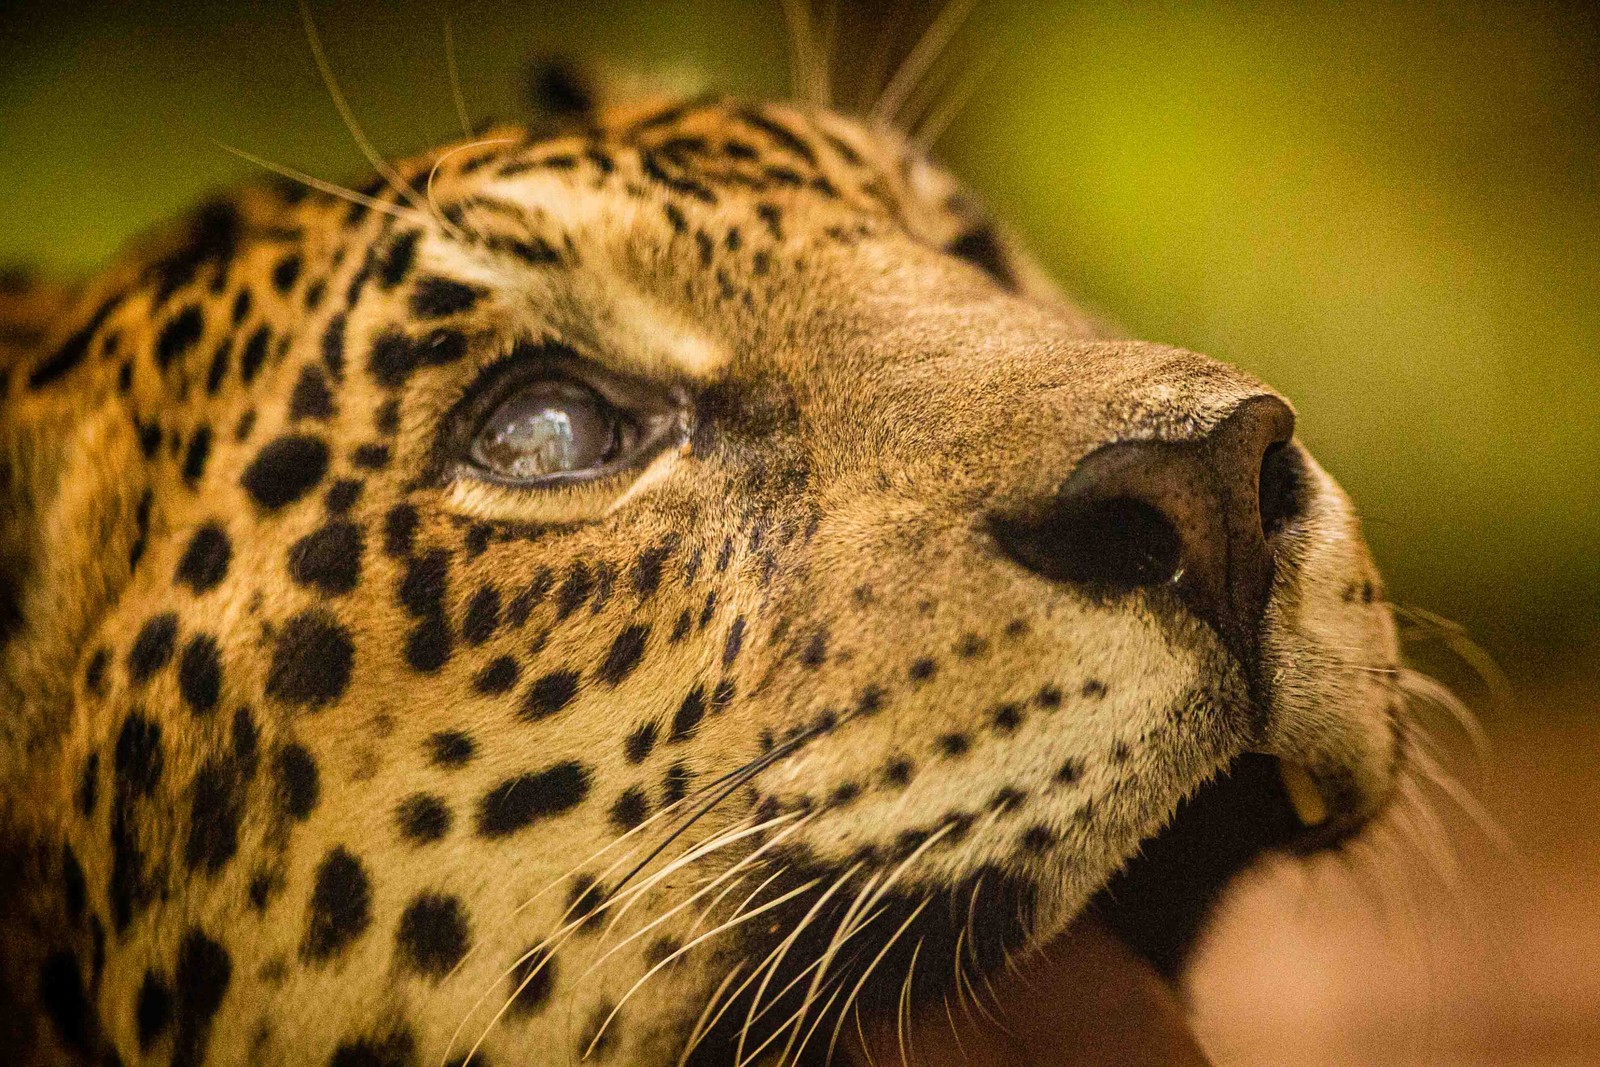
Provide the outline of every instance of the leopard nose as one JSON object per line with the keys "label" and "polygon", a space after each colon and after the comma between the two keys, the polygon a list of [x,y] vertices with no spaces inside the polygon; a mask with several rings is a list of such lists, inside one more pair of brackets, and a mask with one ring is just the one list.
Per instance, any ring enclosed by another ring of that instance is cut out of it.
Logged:
{"label": "leopard nose", "polygon": [[1274,572],[1274,548],[1281,532],[1301,513],[1306,490],[1302,455],[1291,439],[1295,422],[1291,409],[1275,396],[1261,395],[1246,399],[1204,435],[1182,441],[1126,441],[1102,446],[1081,460],[1054,497],[1020,515],[996,517],[991,525],[999,545],[1015,563],[1098,597],[1170,586],[1193,613],[1210,623],[1237,655],[1251,654]]}

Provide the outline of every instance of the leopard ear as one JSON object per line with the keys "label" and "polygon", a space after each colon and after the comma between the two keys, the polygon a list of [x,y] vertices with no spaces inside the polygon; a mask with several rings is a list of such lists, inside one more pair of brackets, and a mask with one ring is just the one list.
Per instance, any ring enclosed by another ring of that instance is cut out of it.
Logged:
{"label": "leopard ear", "polygon": [[89,627],[128,580],[133,545],[140,535],[138,480],[142,469],[138,440],[124,406],[89,384],[91,358],[100,356],[98,329],[116,303],[115,297],[84,301],[73,287],[10,284],[0,296],[0,790],[12,796],[46,746],[64,726],[77,665]]}
{"label": "leopard ear", "polygon": [[549,58],[534,61],[530,66],[527,77],[527,101],[536,116],[545,121],[556,124],[587,124],[592,120],[601,104],[601,91],[594,70],[564,58]]}
{"label": "leopard ear", "polygon": [[599,60],[576,61],[564,58],[541,58],[528,66],[526,99],[533,112],[536,126],[555,132],[594,126],[618,112],[642,114],[703,93],[707,87],[698,72],[688,68],[625,69]]}

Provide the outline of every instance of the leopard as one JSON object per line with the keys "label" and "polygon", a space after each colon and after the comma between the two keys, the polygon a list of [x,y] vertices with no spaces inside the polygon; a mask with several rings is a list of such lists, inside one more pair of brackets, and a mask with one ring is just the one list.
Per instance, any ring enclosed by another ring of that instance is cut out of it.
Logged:
{"label": "leopard", "polygon": [[826,1063],[854,1053],[850,1031],[922,1005],[980,1000],[986,983],[1093,915],[1164,977],[1180,976],[1216,899],[1260,855],[1337,848],[1385,812],[1404,773],[1407,725],[1395,620],[1352,501],[1299,440],[1290,402],[1252,375],[1199,353],[1131,338],[1074,300],[921,144],[888,124],[804,101],[700,95],[578,105],[388,163],[358,188],[266,179],[207,201],[80,285],[9,276],[0,287],[0,1019],[6,1062],[25,1064],[683,1064]]}

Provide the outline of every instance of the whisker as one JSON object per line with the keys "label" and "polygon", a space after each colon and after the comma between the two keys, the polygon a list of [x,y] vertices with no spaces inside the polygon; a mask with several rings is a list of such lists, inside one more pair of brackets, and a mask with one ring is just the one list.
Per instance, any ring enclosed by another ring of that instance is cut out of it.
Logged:
{"label": "whisker", "polygon": [[377,199],[339,185],[319,179],[289,167],[272,162],[245,150],[216,140],[212,141],[218,147],[259,167],[316,190],[419,225],[426,225],[434,221],[427,213],[410,210],[389,202]]}
{"label": "whisker", "polygon": [[[824,1063],[831,1062],[848,1008],[859,994],[875,969],[905,932],[933,899],[932,896],[925,896],[923,900],[901,924],[882,947],[859,978],[845,1000],[830,1039]],[[817,1023],[821,1022],[820,1016]]]}
{"label": "whisker", "polygon": [[718,1002],[746,965],[745,961],[739,959],[730,969],[727,975],[709,997],[704,1008],[691,1030],[683,1051],[680,1055],[676,1067],[686,1067],[688,1060],[700,1043],[716,1024],[727,1007],[711,1015]]}
{"label": "whisker", "polygon": [[719,934],[737,927],[777,907],[814,887],[821,879],[813,879],[742,916],[738,916],[688,942],[659,962],[638,979],[617,1003],[598,1029],[582,1058],[587,1059],[599,1042],[606,1028],[630,997],[653,976],[692,949]]}
{"label": "whisker", "polygon": [[464,137],[471,138],[474,133],[461,81],[452,22],[447,11],[442,18],[444,44],[448,78],[453,101]]}
{"label": "whisker", "polygon": [[396,194],[408,200],[420,211],[428,211],[427,205],[375,147],[365,133],[349,104],[334,73],[307,0],[300,0],[299,5],[305,32],[321,79],[354,142],[361,153]]}
{"label": "whisker", "polygon": [[974,0],[949,0],[904,60],[869,113],[870,119],[881,124],[896,125],[902,106],[976,5]]}

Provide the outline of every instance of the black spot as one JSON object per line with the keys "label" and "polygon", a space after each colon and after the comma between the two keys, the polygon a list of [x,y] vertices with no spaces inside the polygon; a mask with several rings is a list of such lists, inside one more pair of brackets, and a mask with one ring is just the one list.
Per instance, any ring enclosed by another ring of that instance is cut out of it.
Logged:
{"label": "black spot", "polygon": [[411,230],[400,233],[393,237],[378,259],[377,266],[377,275],[382,288],[393,289],[403,282],[413,265],[420,232]]}
{"label": "black spot", "polygon": [[937,666],[934,660],[930,658],[924,657],[916,660],[911,664],[908,670],[908,677],[915,682],[922,682],[932,678],[936,672]]}
{"label": "black spot", "polygon": [[500,605],[500,595],[493,586],[485,585],[474,594],[469,603],[461,628],[463,637],[471,645],[481,645],[492,636],[499,623]]}
{"label": "black spot", "polygon": [[180,693],[195,714],[208,714],[214,710],[219,700],[222,677],[220,656],[216,641],[208,635],[200,634],[191,639],[186,646],[179,660],[178,679]]}
{"label": "black spot", "polygon": [[483,695],[497,695],[507,692],[517,684],[521,669],[513,656],[502,656],[493,660],[480,670],[474,679],[473,684],[475,691]]}
{"label": "black spot", "polygon": [[608,897],[604,888],[592,875],[581,874],[572,880],[572,886],[568,894],[566,913],[570,921],[578,923],[580,931],[593,918],[597,915],[600,907]]}
{"label": "black spot", "polygon": [[208,762],[196,775],[193,786],[190,827],[185,853],[187,868],[213,874],[222,869],[237,851],[239,823],[243,813],[245,782],[239,766],[232,759]]}
{"label": "black spot", "polygon": [[187,483],[192,486],[198,483],[203,474],[210,455],[212,443],[212,432],[209,425],[203,423],[195,427],[188,443],[182,467],[182,476]]}
{"label": "black spot", "polygon": [[76,331],[52,354],[38,363],[30,373],[28,380],[28,389],[37,391],[65,376],[86,358],[91,341],[110,316],[121,304],[124,295],[116,294],[103,303],[80,329]]}
{"label": "black spot", "polygon": [[155,616],[145,623],[136,637],[128,656],[127,666],[130,679],[136,684],[142,684],[168,664],[173,656],[178,626],[176,614],[170,612]]}
{"label": "black spot", "polygon": [[198,930],[191,930],[180,947],[175,975],[175,1027],[172,1067],[193,1067],[203,1062],[212,1020],[220,1007],[230,981],[232,968],[230,956],[222,946]]}
{"label": "black spot", "polygon": [[643,762],[653,749],[657,736],[657,725],[652,722],[647,722],[630,734],[624,745],[625,757],[630,764],[638,764]]}
{"label": "black spot", "polygon": [[1082,696],[1087,699],[1101,699],[1108,693],[1108,687],[1103,681],[1091,679],[1084,682],[1081,688]]}
{"label": "black spot", "polygon": [[114,770],[119,792],[129,795],[150,796],[159,780],[163,767],[160,726],[137,711],[127,717],[119,733],[115,749]]}
{"label": "black spot", "polygon": [[249,316],[253,303],[253,295],[250,289],[244,287],[236,294],[231,313],[231,320],[234,325],[240,325]]}
{"label": "black spot", "polygon": [[335,521],[300,539],[290,548],[288,569],[291,577],[300,585],[313,587],[328,595],[342,595],[356,588],[360,578],[364,540],[361,527],[347,521]]}
{"label": "black spot", "polygon": [[574,565],[557,591],[557,620],[564,620],[583,604],[593,589],[593,578],[587,566],[580,561]]}
{"label": "black spot", "polygon": [[396,388],[404,384],[420,362],[416,346],[409,337],[395,330],[388,330],[374,340],[368,359],[368,371],[379,384],[387,388]]}
{"label": "black spot", "polygon": [[[345,1042],[337,1047],[329,1062],[329,1067],[413,1067],[416,1060],[414,1040],[410,1034],[402,1031],[394,1033],[380,1039],[361,1038]],[[474,1064],[481,1057],[474,1057]]]}
{"label": "black spot", "polygon": [[110,653],[108,649],[101,647],[96,649],[90,658],[86,667],[84,675],[85,687],[87,691],[96,696],[104,696],[105,690],[105,671],[110,661]]}
{"label": "black spot", "polygon": [[231,542],[221,526],[215,523],[207,523],[199,528],[191,537],[175,572],[176,581],[189,585],[195,593],[205,592],[220,583],[226,576],[231,558]]}
{"label": "black spot", "polygon": [[415,843],[430,843],[441,839],[448,833],[452,820],[450,812],[442,800],[432,795],[419,793],[402,800],[396,811],[396,821],[402,836]]}
{"label": "black spot", "polygon": [[662,802],[664,806],[673,804],[683,799],[687,795],[692,773],[684,763],[675,763],[669,767],[663,776],[662,793]]}
{"label": "black spot", "polygon": [[285,703],[314,710],[338,700],[347,688],[354,662],[354,648],[348,632],[330,613],[312,610],[294,616],[283,625],[276,639],[266,683],[267,694]]}
{"label": "black spot", "polygon": [[437,766],[454,769],[463,766],[471,760],[475,754],[476,745],[470,736],[458,731],[441,731],[431,736],[429,743],[431,760]]}
{"label": "black spot", "polygon": [[742,648],[745,625],[745,619],[741,616],[735,619],[729,630],[725,643],[722,660],[724,667],[731,665],[737,658]]}
{"label": "black spot", "polygon": [[410,303],[413,314],[424,319],[442,318],[468,311],[488,293],[481,287],[438,276],[428,276],[419,280],[414,287]]}
{"label": "black spot", "polygon": [[98,752],[90,752],[80,773],[78,787],[76,791],[76,803],[80,814],[86,817],[92,816],[97,805],[99,758]]}
{"label": "black spot", "polygon": [[1083,770],[1081,763],[1075,759],[1070,758],[1065,760],[1055,775],[1055,779],[1059,784],[1066,785],[1074,784],[1081,778]]}
{"label": "black spot", "polygon": [[263,324],[253,332],[247,341],[240,362],[240,378],[246,384],[253,382],[265,361],[271,341],[271,330]]}
{"label": "black spot", "polygon": [[391,457],[390,449],[385,445],[369,443],[358,446],[351,454],[351,461],[356,467],[366,470],[382,470],[389,464]]}
{"label": "black spot", "polygon": [[324,366],[335,382],[342,381],[344,376],[346,315],[340,312],[330,320],[322,335],[321,342],[321,354]]}
{"label": "black spot", "polygon": [[364,933],[371,921],[371,886],[366,872],[356,857],[342,847],[334,847],[319,864],[307,915],[307,927],[301,950],[304,957],[315,962],[331,958]]}
{"label": "black spot", "polygon": [[1063,694],[1059,687],[1047,685],[1040,689],[1034,698],[1040,707],[1047,710],[1052,710],[1057,708],[1062,704]]}
{"label": "black spot", "polygon": [[186,354],[200,340],[204,327],[204,319],[199,306],[191,305],[186,307],[176,316],[165,324],[158,337],[155,352],[158,365],[164,372],[174,360]]}
{"label": "black spot", "polygon": [[535,1012],[545,1004],[555,985],[557,962],[553,955],[543,947],[535,945],[521,954],[513,969],[511,978],[513,993],[509,1008],[514,1015],[526,1016]]}
{"label": "black spot", "polygon": [[800,656],[800,663],[809,669],[815,669],[825,663],[827,648],[827,637],[825,633],[817,632],[811,636],[802,650]]}
{"label": "black spot", "polygon": [[379,406],[374,416],[374,427],[381,435],[390,436],[397,434],[400,428],[400,412],[398,398],[391,397]]}
{"label": "black spot", "polygon": [[280,295],[287,295],[293,288],[300,276],[303,264],[300,256],[296,254],[290,254],[281,259],[274,267],[272,273],[272,284]]}
{"label": "black spot", "polygon": [[1055,833],[1048,826],[1041,824],[1035,824],[1027,829],[1023,834],[1020,840],[1022,848],[1026,851],[1036,853],[1045,851],[1055,844],[1057,838]]}
{"label": "black spot", "polygon": [[477,819],[477,831],[482,836],[492,838],[504,836],[528,826],[538,820],[559,815],[580,804],[590,791],[590,778],[586,769],[576,761],[565,761],[540,772],[524,774],[507,780],[486,794],[480,802]]}
{"label": "black spot", "polygon": [[253,499],[265,509],[274,510],[300,499],[320,482],[327,470],[330,455],[326,443],[319,438],[305,435],[287,435],[274,439],[262,448],[244,472],[241,483]]}
{"label": "black spot", "polygon": [[669,737],[672,742],[681,742],[693,736],[705,714],[704,687],[697,686],[687,694],[674,716]]}
{"label": "black spot", "polygon": [[469,945],[470,933],[465,911],[459,899],[450,895],[422,894],[410,903],[403,913],[397,930],[396,941],[401,963],[409,969],[424,976],[436,979],[444,977],[461,959]]}
{"label": "black spot", "polygon": [[1019,703],[1009,702],[996,707],[992,720],[995,729],[1004,733],[1014,732],[1019,726],[1023,717],[1023,708]]}
{"label": "black spot", "polygon": [[642,823],[648,814],[649,802],[643,790],[636,787],[632,787],[623,792],[612,805],[609,815],[610,820],[615,827],[624,832],[632,829]]}
{"label": "black spot", "polygon": [[319,800],[320,788],[319,772],[316,762],[308,750],[298,743],[288,743],[280,750],[275,761],[276,791],[279,805],[288,817],[297,821],[307,819]]}
{"label": "black spot", "polygon": [[650,630],[648,625],[632,625],[623,630],[615,639],[597,673],[597,677],[608,685],[615,686],[625,679],[637,666],[645,650]]}
{"label": "black spot", "polygon": [[444,550],[435,549],[411,560],[397,590],[400,603],[413,618],[422,619],[442,615],[449,574],[449,556]]}
{"label": "black spot", "polygon": [[404,653],[407,664],[416,671],[427,673],[438,672],[448,661],[451,654],[453,641],[448,621],[441,615],[429,615],[420,621],[408,636]]}
{"label": "black spot", "polygon": [[649,548],[636,559],[632,574],[632,580],[636,593],[641,601],[651,598],[659,586],[664,564],[674,547],[669,543]]}
{"label": "black spot", "polygon": [[414,506],[407,504],[399,504],[390,509],[385,517],[384,528],[384,549],[387,555],[398,558],[409,555],[412,550],[418,522],[418,514]]}
{"label": "black spot", "polygon": [[89,1045],[90,1011],[76,957],[69,951],[57,951],[46,957],[41,966],[39,985],[39,996],[46,1015],[51,1019],[62,1042],[69,1047],[87,1052]]}
{"label": "black spot", "polygon": [[301,370],[291,394],[289,414],[290,422],[302,419],[323,420],[331,418],[334,413],[333,397],[328,385],[324,369],[315,365],[308,365]]}
{"label": "black spot", "polygon": [[64,845],[62,857],[64,900],[67,908],[68,916],[75,924],[81,922],[87,903],[87,886],[84,872],[70,845]]}
{"label": "black spot", "polygon": [[341,479],[331,485],[324,497],[325,506],[330,515],[344,515],[352,509],[359,499],[365,484],[358,479]]}
{"label": "black spot", "polygon": [[957,732],[942,734],[938,739],[938,746],[945,755],[955,757],[965,754],[970,748],[970,739],[964,734]]}
{"label": "black spot", "polygon": [[148,1053],[155,1043],[166,1033],[173,1017],[173,994],[166,982],[153,971],[146,971],[137,996],[135,1014],[139,1049],[143,1053]]}
{"label": "black spot", "polygon": [[520,715],[528,721],[537,721],[563,710],[576,696],[580,679],[578,672],[570,670],[562,670],[546,674],[533,682],[523,700]]}

